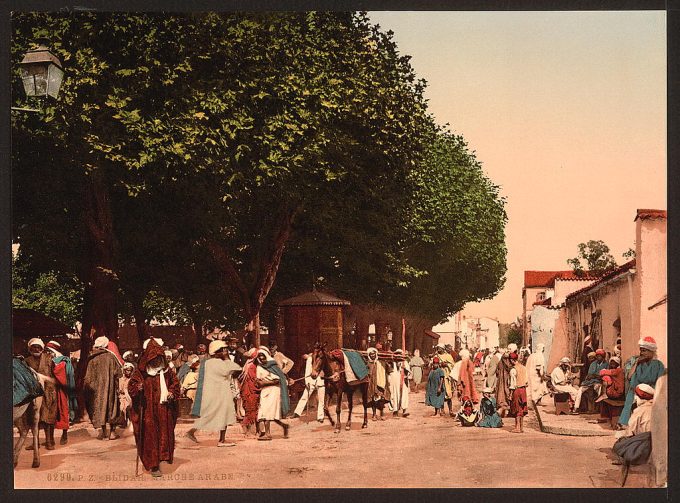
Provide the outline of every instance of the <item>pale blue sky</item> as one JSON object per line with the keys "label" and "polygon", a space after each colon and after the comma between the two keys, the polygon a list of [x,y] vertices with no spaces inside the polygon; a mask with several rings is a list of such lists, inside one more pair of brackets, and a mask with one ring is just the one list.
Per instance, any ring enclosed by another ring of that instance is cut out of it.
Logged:
{"label": "pale blue sky", "polygon": [[463,135],[491,178],[508,198],[508,270],[506,288],[493,300],[466,306],[465,315],[498,317],[504,323],[521,314],[521,293],[524,270],[567,270],[566,259],[576,254],[577,243],[591,239],[603,239],[621,264],[621,254],[634,244],[634,220],[636,208],[666,208],[666,24],[664,11],[619,11],[615,12],[371,12],[370,17],[384,29],[393,29],[400,52],[412,56],[411,62],[418,76],[427,80],[430,109],[440,123],[450,123],[453,130]]}

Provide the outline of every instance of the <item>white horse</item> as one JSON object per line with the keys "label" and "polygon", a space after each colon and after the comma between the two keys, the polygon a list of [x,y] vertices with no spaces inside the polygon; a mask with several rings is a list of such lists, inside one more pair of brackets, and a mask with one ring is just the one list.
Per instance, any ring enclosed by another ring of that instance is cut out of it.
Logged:
{"label": "white horse", "polygon": [[[33,439],[33,460],[32,467],[37,469],[40,465],[39,444],[39,433],[40,411],[43,400],[43,396],[39,396],[24,404],[13,407],[13,424],[19,429],[19,437],[14,444],[13,461],[14,467],[17,466],[19,454],[24,445],[29,429],[32,431]],[[54,379],[36,372],[31,369],[34,376],[39,383],[42,390],[46,382],[55,383]]]}

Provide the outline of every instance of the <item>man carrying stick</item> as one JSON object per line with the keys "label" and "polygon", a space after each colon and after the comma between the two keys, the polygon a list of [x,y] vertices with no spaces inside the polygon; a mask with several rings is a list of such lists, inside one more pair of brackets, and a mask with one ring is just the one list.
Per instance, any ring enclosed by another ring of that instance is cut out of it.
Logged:
{"label": "man carrying stick", "polygon": [[175,428],[178,414],[177,399],[180,393],[180,387],[175,372],[169,371],[162,347],[151,339],[140,358],[138,368],[133,372],[128,384],[128,391],[132,401],[130,416],[133,426],[138,455],[145,469],[151,472],[152,477],[158,478],[162,476],[159,466],[162,460],[170,464],[173,462],[175,439]]}

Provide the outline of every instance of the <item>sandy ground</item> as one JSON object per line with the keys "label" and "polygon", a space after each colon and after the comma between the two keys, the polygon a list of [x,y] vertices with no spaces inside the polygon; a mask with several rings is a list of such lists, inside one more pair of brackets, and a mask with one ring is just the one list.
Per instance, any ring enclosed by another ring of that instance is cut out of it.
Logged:
{"label": "sandy ground", "polygon": [[[125,431],[121,439],[113,441],[97,441],[93,430],[79,425],[71,432],[68,446],[57,445],[54,451],[41,450],[41,467],[31,469],[32,453],[23,451],[15,472],[15,488],[357,488],[422,487],[435,488],[472,487],[476,488],[577,487],[618,487],[620,468],[611,464],[612,437],[574,437],[541,433],[532,411],[527,417],[524,435],[510,433],[514,420],[507,417],[503,429],[463,428],[450,418],[431,418],[432,409],[424,405],[424,392],[411,395],[411,417],[395,419],[390,413],[385,421],[370,422],[367,429],[361,430],[362,407],[355,408],[352,430],[334,434],[330,423],[319,424],[311,407],[309,422],[306,417],[289,421],[291,425],[290,439],[283,439],[281,429],[272,423],[273,442],[263,442],[244,438],[238,425],[230,428],[227,439],[236,443],[235,447],[217,447],[217,434],[198,434],[200,445],[183,438],[191,423],[185,420],[178,424],[174,464],[161,464],[164,477],[155,480],[147,473],[135,478],[135,448],[131,431]],[[631,472],[626,487],[643,487],[646,480],[644,474]]]}

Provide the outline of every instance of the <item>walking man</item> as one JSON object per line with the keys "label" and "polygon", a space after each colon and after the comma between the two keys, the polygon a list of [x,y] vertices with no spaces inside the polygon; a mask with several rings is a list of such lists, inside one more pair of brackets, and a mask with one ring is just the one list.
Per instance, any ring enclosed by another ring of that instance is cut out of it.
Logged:
{"label": "walking man", "polygon": [[151,340],[141,355],[137,369],[133,372],[128,383],[128,392],[132,400],[132,406],[130,412],[138,454],[145,469],[155,478],[161,477],[160,462],[172,464],[174,456],[175,438],[175,429],[178,412],[177,398],[179,398],[180,388],[175,372],[169,369],[162,346]]}
{"label": "walking man", "polygon": [[197,430],[210,431],[219,431],[218,447],[231,447],[237,445],[233,443],[226,443],[226,436],[227,427],[236,423],[236,414],[232,391],[232,382],[235,373],[241,372],[241,367],[229,359],[227,345],[223,340],[213,340],[209,346],[209,351],[210,358],[204,361],[199,372],[199,380],[193,412],[200,417],[186,435],[192,442],[199,443],[194,434]]}
{"label": "walking man", "polygon": [[[40,423],[44,428],[46,441],[45,443],[47,450],[53,450],[55,447],[54,434],[55,424],[58,412],[57,395],[56,383],[47,381],[44,386],[44,394],[41,408],[40,409]],[[54,365],[51,353],[44,351],[45,346],[43,341],[38,338],[33,338],[28,343],[30,355],[24,360],[27,365],[36,372],[54,379]],[[32,444],[27,447],[27,450],[33,450]]]}
{"label": "walking man", "polygon": [[85,376],[83,390],[85,398],[87,411],[94,428],[99,429],[97,440],[113,440],[119,438],[115,430],[116,425],[120,423],[120,411],[118,379],[122,376],[122,366],[115,354],[107,349],[109,341],[106,336],[96,338],[93,349],[88,358],[88,364]]}
{"label": "walking man", "polygon": [[324,405],[325,397],[324,374],[322,369],[314,379],[312,376],[312,364],[314,352],[320,350],[320,345],[316,343],[313,352],[303,355],[305,363],[305,370],[304,375],[305,389],[295,409],[293,418],[296,418],[301,416],[313,392],[317,392],[317,421],[322,424],[324,420]]}

